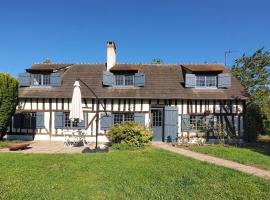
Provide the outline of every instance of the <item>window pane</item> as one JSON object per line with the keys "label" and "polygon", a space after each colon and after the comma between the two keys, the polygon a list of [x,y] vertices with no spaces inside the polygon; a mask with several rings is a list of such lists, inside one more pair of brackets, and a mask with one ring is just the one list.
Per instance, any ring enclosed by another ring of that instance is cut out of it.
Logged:
{"label": "window pane", "polygon": [[216,85],[216,81],[217,77],[215,76],[206,76],[206,87],[215,87]]}
{"label": "window pane", "polygon": [[190,129],[195,130],[196,130],[196,116],[190,116]]}
{"label": "window pane", "polygon": [[121,123],[123,122],[123,114],[121,113],[115,113],[114,116],[114,124]]}
{"label": "window pane", "polygon": [[36,128],[36,113],[30,113],[26,112],[28,113],[23,113],[22,118],[22,128],[36,129],[34,128]]}
{"label": "window pane", "polygon": [[64,127],[71,127],[71,121],[69,119],[69,113],[65,112],[67,113],[64,113]]}
{"label": "window pane", "polygon": [[122,75],[115,75],[115,85],[123,85],[124,83],[124,76]]}
{"label": "window pane", "polygon": [[125,75],[125,85],[133,85],[133,75]]}
{"label": "window pane", "polygon": [[196,86],[200,87],[204,87],[205,85],[205,76],[197,75],[196,78]]}
{"label": "window pane", "polygon": [[123,120],[128,121],[134,121],[134,114],[132,113],[125,113],[124,115],[125,119]]}
{"label": "window pane", "polygon": [[43,85],[47,85],[45,86],[50,85],[50,75],[48,74],[44,74],[43,77]]}
{"label": "window pane", "polygon": [[152,126],[154,127],[158,127],[162,126],[162,122],[163,112],[160,110],[153,110],[152,113]]}
{"label": "window pane", "polygon": [[32,78],[33,76],[33,85],[42,85],[42,83],[41,79],[42,81],[41,74],[33,74]]}

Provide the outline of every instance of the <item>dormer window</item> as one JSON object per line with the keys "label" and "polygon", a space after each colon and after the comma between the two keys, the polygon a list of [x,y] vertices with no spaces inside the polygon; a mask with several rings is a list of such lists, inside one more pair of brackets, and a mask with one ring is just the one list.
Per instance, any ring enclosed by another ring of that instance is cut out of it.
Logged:
{"label": "dormer window", "polygon": [[19,85],[20,87],[37,86],[61,86],[62,81],[61,79],[61,75],[59,72],[47,73],[38,72],[32,73],[26,72],[24,73],[20,73],[18,78],[19,80]]}
{"label": "dormer window", "polygon": [[186,73],[185,76],[185,87],[188,88],[227,88],[231,86],[231,75],[230,73],[226,73],[212,74],[214,73],[196,74]]}
{"label": "dormer window", "polygon": [[217,76],[215,75],[196,75],[196,87],[217,87]]}
{"label": "dormer window", "polygon": [[134,84],[134,75],[132,74],[126,74],[124,75],[120,74],[116,74],[114,77],[114,82],[116,86],[133,86]]}
{"label": "dormer window", "polygon": [[103,71],[103,80],[102,82],[104,86],[117,86],[115,87],[122,86],[132,86],[143,87],[145,83],[145,76],[143,72],[132,73],[130,72],[113,73],[108,71]]}
{"label": "dormer window", "polygon": [[50,74],[32,74],[32,85],[35,86],[49,86],[51,81]]}

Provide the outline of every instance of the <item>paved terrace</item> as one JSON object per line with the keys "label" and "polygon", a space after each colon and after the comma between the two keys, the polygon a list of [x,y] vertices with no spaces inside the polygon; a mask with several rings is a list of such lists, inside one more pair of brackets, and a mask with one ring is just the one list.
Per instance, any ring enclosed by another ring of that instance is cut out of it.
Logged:
{"label": "paved terrace", "polygon": [[87,145],[88,146],[72,147],[66,147],[64,146],[64,142],[58,141],[32,141],[29,147],[29,148],[23,150],[15,151],[9,151],[9,149],[8,148],[4,148],[0,149],[0,152],[11,152],[30,153],[81,153],[86,151],[93,150],[95,146],[95,142],[93,142]]}

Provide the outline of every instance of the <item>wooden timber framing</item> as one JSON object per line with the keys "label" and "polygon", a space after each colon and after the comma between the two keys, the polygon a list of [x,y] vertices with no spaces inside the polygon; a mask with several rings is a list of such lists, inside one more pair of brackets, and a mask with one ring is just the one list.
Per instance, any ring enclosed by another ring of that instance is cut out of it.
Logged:
{"label": "wooden timber framing", "polygon": [[[99,134],[107,134],[100,130],[99,119],[100,113],[106,112],[113,113],[120,113],[124,112],[131,113],[142,113],[146,114],[146,123],[150,126],[152,122],[151,113],[151,106],[155,105],[164,106],[169,105],[178,107],[179,115],[179,121],[181,126],[181,118],[183,114],[197,115],[201,115],[208,111],[219,119],[225,125],[230,129],[238,133],[239,137],[245,130],[244,114],[245,110],[245,101],[236,99],[225,100],[213,99],[148,99],[120,99],[116,98],[102,99],[97,100],[92,98],[83,98],[82,102],[84,111],[89,117],[89,121],[87,118],[86,127],[90,136],[95,132]],[[69,112],[69,104],[72,100],[68,98],[47,98],[49,99],[41,98],[22,98],[21,101],[22,109],[18,110],[20,112],[44,112],[46,119],[46,130],[42,129],[35,130],[16,128],[10,129],[13,133],[22,134],[29,133],[27,134],[34,133],[41,135],[47,134],[51,137],[60,136],[57,132],[62,130],[60,129],[55,129],[53,120],[55,112]],[[179,126],[179,135],[183,134]],[[244,129],[241,129],[242,124]],[[13,125],[12,121],[10,124]]]}

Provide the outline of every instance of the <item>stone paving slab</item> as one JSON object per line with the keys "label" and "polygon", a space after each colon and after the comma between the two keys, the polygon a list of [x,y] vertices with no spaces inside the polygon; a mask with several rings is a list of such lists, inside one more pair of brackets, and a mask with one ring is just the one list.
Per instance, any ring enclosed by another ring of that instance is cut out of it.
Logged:
{"label": "stone paving slab", "polygon": [[208,155],[200,153],[195,152],[181,148],[177,147],[174,147],[170,145],[165,143],[161,143],[153,142],[153,146],[167,150],[189,157],[193,158],[198,160],[207,162],[222,166],[240,171],[246,173],[258,176],[270,180],[270,171],[268,170],[261,169],[251,166],[244,165],[233,161],[223,159]]}

